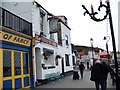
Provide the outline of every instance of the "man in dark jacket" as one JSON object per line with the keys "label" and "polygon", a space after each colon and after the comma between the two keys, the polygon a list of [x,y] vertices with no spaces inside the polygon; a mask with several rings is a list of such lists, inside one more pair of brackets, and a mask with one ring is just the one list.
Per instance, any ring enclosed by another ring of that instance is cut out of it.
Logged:
{"label": "man in dark jacket", "polygon": [[84,62],[80,62],[79,69],[80,69],[81,79],[83,78],[83,74],[85,67],[83,63]]}
{"label": "man in dark jacket", "polygon": [[108,74],[110,71],[110,67],[107,63],[106,61],[102,61],[102,63],[104,70],[105,78],[106,82],[105,80],[106,84],[106,88],[107,86],[107,80]]}
{"label": "man in dark jacket", "polygon": [[96,90],[99,90],[99,86],[101,86],[101,90],[106,90],[106,80],[104,67],[101,62],[100,60],[96,60],[96,61],[91,70],[91,75],[90,80],[95,82]]}

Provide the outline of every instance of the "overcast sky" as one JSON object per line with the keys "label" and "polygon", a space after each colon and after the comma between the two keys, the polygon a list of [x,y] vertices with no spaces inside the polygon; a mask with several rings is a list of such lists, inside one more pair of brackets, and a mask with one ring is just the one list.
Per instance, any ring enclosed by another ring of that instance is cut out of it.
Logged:
{"label": "overcast sky", "polygon": [[[97,9],[100,4],[99,0],[35,0],[40,4],[49,12],[54,14],[55,15],[63,15],[67,17],[68,21],[68,25],[71,29],[71,42],[76,45],[81,45],[90,46],[90,38],[92,37],[94,41],[93,45],[95,46],[93,47],[98,47],[104,49],[106,49],[105,45],[106,41],[103,40],[103,37],[107,35],[110,36],[109,46],[109,50],[113,51],[112,50],[111,34],[109,26],[109,21],[107,20],[105,20],[101,22],[96,22],[91,19],[90,18],[86,13],[86,16],[83,15],[84,11],[84,10],[81,5],[85,5],[87,9],[91,12],[91,2],[95,11],[97,11]],[[117,41],[118,43],[118,1],[120,0],[110,0],[112,16],[113,20],[114,31],[115,35],[116,43],[116,48],[118,48]],[[99,17],[102,17],[104,14],[105,9],[102,9],[100,13]],[[103,3],[106,4],[105,1],[106,0],[102,0]]]}

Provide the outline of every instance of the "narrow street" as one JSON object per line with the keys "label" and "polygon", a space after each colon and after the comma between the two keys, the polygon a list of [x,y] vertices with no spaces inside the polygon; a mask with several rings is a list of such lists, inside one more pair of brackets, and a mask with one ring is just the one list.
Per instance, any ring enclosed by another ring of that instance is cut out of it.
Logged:
{"label": "narrow street", "polygon": [[[95,82],[90,81],[89,77],[90,79],[90,71],[87,71],[87,69],[84,73],[84,77],[81,81],[81,79],[77,80],[73,80],[72,77],[72,75],[69,75],[64,77],[60,80],[53,81],[55,82],[53,83],[49,83],[42,85],[41,85],[38,87],[36,88],[95,88],[94,83]],[[111,78],[109,77],[108,76],[108,80],[107,84],[108,82],[107,87],[110,88],[115,88],[115,86],[112,86]],[[114,90],[116,89],[111,89]]]}

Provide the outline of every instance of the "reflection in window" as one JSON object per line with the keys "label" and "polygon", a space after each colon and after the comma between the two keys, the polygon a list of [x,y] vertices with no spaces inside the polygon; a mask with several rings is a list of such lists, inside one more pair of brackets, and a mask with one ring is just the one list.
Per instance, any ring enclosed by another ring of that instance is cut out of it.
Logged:
{"label": "reflection in window", "polygon": [[23,66],[24,74],[28,74],[28,61],[29,57],[28,59],[28,53],[23,53]]}
{"label": "reflection in window", "polygon": [[3,77],[6,77],[11,76],[11,51],[4,50],[3,53]]}
{"label": "reflection in window", "polygon": [[16,75],[20,75],[21,73],[21,60],[20,62],[21,58],[21,53],[19,52],[14,52],[14,74]]}

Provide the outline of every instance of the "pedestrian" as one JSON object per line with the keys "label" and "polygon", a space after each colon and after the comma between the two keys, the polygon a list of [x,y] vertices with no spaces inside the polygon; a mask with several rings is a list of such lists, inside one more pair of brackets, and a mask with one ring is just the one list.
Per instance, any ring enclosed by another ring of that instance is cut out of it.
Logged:
{"label": "pedestrian", "polygon": [[75,80],[79,79],[79,74],[78,73],[79,69],[78,64],[75,64],[73,67],[73,80]]}
{"label": "pedestrian", "polygon": [[106,90],[106,82],[104,81],[106,81],[105,77],[105,73],[104,68],[100,60],[96,60],[92,68],[91,69],[91,75],[90,80],[95,82],[96,90],[99,90],[99,86],[101,86],[101,90]]}
{"label": "pedestrian", "polygon": [[87,62],[87,68],[89,71],[89,62]]}
{"label": "pedestrian", "polygon": [[106,63],[108,62],[102,61],[102,64],[104,69],[105,81],[106,86],[105,84],[106,88],[107,88],[107,80],[108,74],[110,71],[110,66]]}
{"label": "pedestrian", "polygon": [[81,79],[83,78],[83,74],[85,67],[83,63],[84,62],[80,62],[79,67],[80,71]]}
{"label": "pedestrian", "polygon": [[90,71],[93,65],[93,59],[90,59]]}

